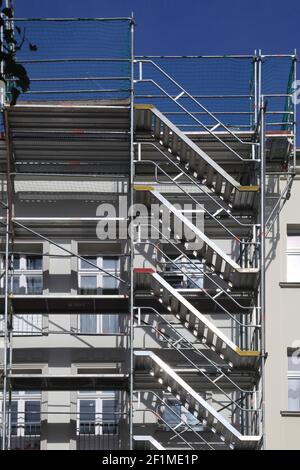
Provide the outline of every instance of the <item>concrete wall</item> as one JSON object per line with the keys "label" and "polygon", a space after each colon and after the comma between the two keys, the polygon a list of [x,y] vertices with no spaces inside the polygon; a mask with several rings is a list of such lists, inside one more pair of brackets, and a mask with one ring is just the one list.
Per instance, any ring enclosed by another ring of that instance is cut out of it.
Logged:
{"label": "concrete wall", "polygon": [[[300,283],[292,288],[290,283],[283,286],[287,279],[287,258],[286,254],[287,242],[287,224],[300,224],[299,202],[300,198],[300,179],[298,175],[294,182],[290,200],[286,203],[272,232],[267,238],[267,272],[266,337],[266,348],[268,355],[266,363],[265,384],[265,399],[266,449],[300,449],[300,413],[296,416],[283,417],[280,413],[288,410],[288,383],[287,379],[288,367],[288,361],[287,354],[288,348],[299,347],[300,335]],[[286,182],[281,180],[282,189]]]}

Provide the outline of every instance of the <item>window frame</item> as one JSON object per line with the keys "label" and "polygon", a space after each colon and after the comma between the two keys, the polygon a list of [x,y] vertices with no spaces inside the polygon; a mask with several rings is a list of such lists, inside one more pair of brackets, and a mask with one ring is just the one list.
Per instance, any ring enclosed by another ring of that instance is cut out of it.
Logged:
{"label": "window frame", "polygon": [[[293,283],[294,282],[299,282],[300,284],[300,268],[299,271],[299,277],[293,278],[291,276],[291,267],[289,267],[289,260],[292,259],[296,259],[296,257],[299,257],[299,269],[300,267],[300,228],[295,229],[290,226],[287,226],[286,238],[286,276],[287,282]],[[293,238],[294,237],[298,237],[299,239],[299,246],[291,247],[289,247],[289,240]],[[294,269],[293,272],[298,271]]]}
{"label": "window frame", "polygon": [[[41,258],[41,269],[28,269],[28,259],[34,255],[17,255],[13,257],[13,262],[18,259],[17,267],[14,267],[10,280],[10,290],[16,295],[26,296],[29,295],[43,295],[43,253],[36,253],[35,257]],[[19,314],[14,316],[13,321],[13,329],[17,331],[13,332],[15,336],[41,336],[43,333],[43,318],[42,314],[34,313],[36,314]],[[36,276],[41,279],[41,289],[38,293],[28,294],[28,289],[27,278]],[[18,325],[23,322],[28,323],[32,322],[31,329],[23,329]],[[17,278],[19,285],[18,290],[23,290],[23,292],[15,292],[14,284]],[[3,329],[2,325],[4,320],[0,315],[0,322],[1,328],[0,337],[3,333]],[[4,265],[5,263],[3,255],[1,261],[1,268],[4,269]],[[4,285],[4,281],[2,278],[1,283],[1,289]]]}
{"label": "window frame", "polygon": [[[14,392],[12,398],[12,402],[17,403],[17,417],[16,424],[12,424],[12,426],[16,426],[16,433],[12,433],[12,438],[25,437],[39,437],[41,434],[41,426],[42,418],[41,420],[42,410],[42,401],[40,393],[36,392]],[[30,402],[38,402],[40,405],[39,420],[35,423],[31,423],[39,427],[39,433],[26,433],[26,426],[30,425],[30,423],[26,423],[26,404]],[[0,406],[2,410],[2,402],[3,400],[1,395],[0,402]]]}
{"label": "window frame", "polygon": [[[103,403],[110,400],[114,401],[115,405],[116,413],[118,413],[119,406],[119,394],[113,391],[111,392],[93,392],[83,391],[77,394],[77,408],[76,431],[76,436],[85,435],[87,433],[80,433],[80,427],[82,422],[80,414],[80,405],[81,401],[86,401],[86,400],[95,402],[95,413],[94,428],[94,433],[89,432],[88,435],[99,436],[108,435],[109,433],[103,432],[105,428],[102,424],[105,424],[103,418]],[[118,414],[115,415],[115,421],[107,423],[115,427],[113,434],[117,434],[120,419]],[[100,420],[96,417],[100,415]]]}
{"label": "window frame", "polygon": [[[120,334],[120,315],[122,314],[116,313],[104,313],[102,314],[90,314],[96,316],[96,331],[94,332],[82,332],[81,329],[81,316],[85,317],[87,315],[85,314],[79,314],[77,320],[77,330],[78,334],[85,335],[94,335],[111,336],[115,336]],[[105,332],[103,327],[105,318],[108,316],[113,316],[117,318],[117,331],[113,332]]]}
{"label": "window frame", "polygon": [[[293,412],[300,412],[300,362],[298,365],[297,363],[298,369],[299,370],[291,370],[290,367],[289,360],[292,356],[293,355],[288,355],[288,370],[287,374],[288,386],[288,411]],[[290,398],[289,394],[290,388],[290,381],[294,381],[292,380],[298,380],[299,382],[299,397],[297,398],[298,402],[298,409],[292,409],[290,406]],[[297,360],[300,361],[300,357],[297,357]]]}
{"label": "window frame", "polygon": [[[111,275],[112,273],[116,276],[120,276],[120,257],[111,255],[112,256],[107,256],[103,255],[99,256],[89,255],[85,257],[87,259],[92,258],[96,258],[96,263],[97,268],[92,266],[82,267],[83,259],[78,259],[77,270],[78,268],[78,295],[119,295],[120,282]],[[81,293],[82,285],[82,279],[85,277],[92,277],[96,278],[96,287],[94,293],[86,294]],[[106,259],[116,259],[116,265],[110,269],[104,267]],[[110,278],[116,283],[116,287],[111,289],[105,286],[105,279]],[[108,294],[104,292],[108,290],[114,291]]]}

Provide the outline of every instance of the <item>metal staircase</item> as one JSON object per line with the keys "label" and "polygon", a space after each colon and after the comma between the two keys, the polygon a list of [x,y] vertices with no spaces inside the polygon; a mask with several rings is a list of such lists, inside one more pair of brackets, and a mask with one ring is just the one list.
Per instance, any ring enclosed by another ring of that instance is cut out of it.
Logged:
{"label": "metal staircase", "polygon": [[136,287],[143,287],[154,293],[158,300],[174,315],[179,319],[182,324],[198,338],[223,359],[232,367],[252,367],[256,365],[260,354],[258,350],[242,350],[235,344],[203,314],[198,310],[182,295],[175,289],[158,273],[152,269],[142,268],[136,268],[135,272],[137,276]]}
{"label": "metal staircase", "polygon": [[196,417],[207,425],[227,443],[233,448],[238,449],[255,449],[260,441],[260,436],[251,436],[243,435],[234,427],[204,399],[169,366],[151,351],[135,351],[136,369],[142,368],[148,370],[150,375],[156,378],[166,390],[170,392],[180,400],[188,410],[192,412]]}
{"label": "metal staircase", "polygon": [[216,274],[220,275],[221,278],[228,282],[231,282],[235,287],[240,288],[255,287],[257,280],[259,269],[255,267],[242,267],[221,250],[218,246],[201,231],[199,227],[195,226],[192,221],[183,214],[181,210],[178,209],[162,194],[151,186],[135,185],[135,191],[147,191],[166,208],[185,226],[195,235],[195,241],[201,247],[196,251],[193,244],[189,250],[189,244],[186,240],[185,247],[186,249],[193,252],[197,251],[198,256],[205,260],[206,264],[212,268]]}
{"label": "metal staircase", "polygon": [[162,145],[186,168],[204,184],[218,196],[235,209],[253,209],[256,203],[259,189],[257,185],[242,185],[229,174],[205,152],[198,147],[195,143],[159,111],[154,107],[150,105],[136,105],[136,132],[141,132],[150,134],[153,139]]}
{"label": "metal staircase", "polygon": [[[197,347],[178,332],[178,338],[167,341],[167,345],[182,357],[190,374],[185,378],[169,362],[160,357],[160,349],[133,351],[137,386],[139,373],[143,372],[157,379],[162,388],[173,395],[223,442],[232,449],[256,449],[261,440],[257,416],[250,426],[240,426],[212,406],[197,389],[203,382],[214,393],[222,393],[238,411],[242,409],[234,396],[246,397],[247,413],[258,410],[251,409],[251,389],[244,393],[236,382],[217,365],[214,359],[207,359],[204,350],[215,356],[235,374],[246,374],[251,371],[258,375],[261,355],[259,343],[259,310],[254,301],[252,312],[246,313],[242,306],[232,297],[232,292],[250,292],[253,299],[257,296],[260,274],[258,255],[258,241],[259,226],[256,222],[259,188],[251,172],[247,172],[247,162],[256,163],[256,143],[250,143],[248,160],[242,159],[226,142],[222,142],[239,168],[238,175],[234,177],[158,110],[150,105],[135,105],[136,157],[135,161],[136,173],[134,188],[137,202],[145,204],[152,213],[152,204],[158,204],[161,209],[159,223],[160,242],[135,240],[135,249],[148,245],[158,256],[149,263],[135,265],[134,274],[135,293],[144,292],[177,322],[198,343]],[[176,260],[184,259],[188,270],[199,269],[199,263],[203,264],[203,275],[213,283],[214,292],[210,294],[205,288],[199,287],[187,273],[189,287],[183,292],[169,282],[170,274],[159,260],[167,259],[180,274],[185,274],[179,263],[168,258],[168,250],[178,251]],[[231,333],[223,329],[201,306],[201,300],[195,305],[189,296],[193,288],[199,291],[231,325]],[[223,291],[233,303],[241,307],[241,318],[230,312],[218,298]],[[233,241],[238,247],[238,252],[234,256],[227,254],[217,241],[218,237]],[[189,357],[191,353],[209,362],[213,375],[213,379]],[[202,211],[209,224],[204,228],[198,224],[195,213]],[[182,209],[178,207],[178,202],[192,204],[191,217]],[[192,241],[185,233],[177,234],[176,229],[178,223],[192,235]],[[228,393],[221,388],[222,379],[231,388]],[[153,176],[143,170],[148,166],[154,169]],[[173,336],[177,326],[173,324],[168,326]],[[163,219],[163,210],[169,214],[169,219]],[[163,234],[169,232],[169,241]],[[143,158],[142,149],[147,150]]]}

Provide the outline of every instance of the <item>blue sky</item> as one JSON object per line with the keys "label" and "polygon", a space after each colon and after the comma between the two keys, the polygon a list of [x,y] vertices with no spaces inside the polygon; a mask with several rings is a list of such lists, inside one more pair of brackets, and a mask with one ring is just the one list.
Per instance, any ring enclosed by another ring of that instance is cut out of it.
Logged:
{"label": "blue sky", "polygon": [[15,0],[16,17],[102,17],[129,16],[133,10],[136,20],[136,45],[135,49],[137,54],[183,55],[203,54],[252,53],[254,49],[261,49],[266,53],[291,53],[296,48],[300,49],[300,0],[291,0],[284,2],[279,0],[123,0]]}

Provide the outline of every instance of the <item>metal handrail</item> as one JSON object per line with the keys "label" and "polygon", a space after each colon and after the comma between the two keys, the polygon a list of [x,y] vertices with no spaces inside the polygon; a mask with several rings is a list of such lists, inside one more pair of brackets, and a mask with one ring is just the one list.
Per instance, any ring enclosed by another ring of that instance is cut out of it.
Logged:
{"label": "metal handrail", "polygon": [[[166,172],[156,163],[151,160],[143,160],[142,163],[150,163],[152,164],[162,172],[168,179],[172,181],[172,184],[174,184],[189,198],[197,205],[199,206],[212,217],[213,217],[202,204],[201,204],[189,193],[184,189],[175,181],[169,176],[167,172]],[[238,237],[231,232],[224,224],[214,217],[215,221],[238,243],[241,244],[245,244],[257,246],[257,242],[242,242],[239,237]],[[141,162],[140,160],[134,160],[134,163],[141,163]]]}
{"label": "metal handrail", "polygon": [[[167,343],[177,351],[179,352],[184,359],[188,362],[204,377],[214,386],[227,398],[229,399],[230,403],[228,406],[234,405],[236,410],[232,413],[234,414],[237,410],[244,413],[256,414],[260,412],[259,410],[244,408],[238,404],[238,401],[234,400],[215,382],[200,368],[190,359],[182,351],[182,350],[174,346],[174,345],[168,336],[166,335],[160,330],[151,325],[147,325],[151,328],[164,338]],[[254,391],[244,391],[241,393],[252,395],[252,396],[258,392]],[[220,376],[226,376],[222,371]],[[215,410],[219,412],[221,410]]]}
{"label": "metal handrail", "polygon": [[161,254],[169,259],[171,263],[175,265],[188,279],[196,285],[196,287],[202,291],[213,301],[230,317],[232,321],[242,328],[249,329],[253,328],[255,329],[259,329],[259,325],[249,325],[242,323],[238,320],[224,307],[212,296],[203,288],[201,287],[190,277],[170,258],[156,245],[152,242],[149,241],[145,242],[135,242],[135,244],[147,244],[151,245],[157,249]]}
{"label": "metal handrail", "polygon": [[[213,278],[211,274],[213,274],[207,272],[198,265],[194,263],[193,262],[187,255],[186,253],[181,250],[178,246],[169,239],[158,229],[154,225],[150,224],[149,225],[143,224],[140,225],[143,226],[149,227],[149,226],[154,229],[173,247],[183,256],[188,259],[188,260],[201,274],[209,278],[209,280],[213,282],[216,286],[218,290],[229,297],[239,308],[244,309],[253,309],[254,307],[252,306],[246,307],[248,306],[243,306],[232,297],[229,293],[229,292],[222,288]],[[158,263],[162,264],[159,260]],[[259,307],[255,307],[257,309],[259,309]]]}
{"label": "metal handrail", "polygon": [[[219,201],[215,197],[205,190],[203,188],[199,183],[178,164],[171,159],[167,154],[167,153],[161,150],[158,145],[152,142],[139,142],[134,145],[143,145],[143,146],[147,145],[152,146],[158,150],[160,154],[161,154],[175,167],[182,173],[200,190],[207,196],[217,205],[224,211],[239,225],[245,227],[253,227],[253,224],[245,224],[241,222],[233,215],[222,206]],[[213,214],[210,214],[207,210],[203,204],[203,209],[213,218],[218,221]],[[134,160],[135,163],[145,162],[149,162],[149,160]],[[153,165],[157,165],[161,170],[161,167],[153,161]],[[160,182],[157,180],[158,184]]]}
{"label": "metal handrail", "polygon": [[[142,391],[135,390],[135,393],[143,393],[145,392],[150,393],[156,397],[163,405],[164,406],[170,410],[175,416],[179,418],[181,423],[183,424],[192,432],[203,441],[203,443],[211,448],[211,451],[215,449],[196,431],[187,423],[183,422],[181,416],[176,413],[161,397],[153,391],[151,390],[140,390]],[[173,432],[181,439],[192,449],[194,450],[190,443],[188,443],[183,437],[182,439],[181,433],[178,433],[176,429],[171,426],[167,421],[162,418],[161,414],[159,414],[150,408],[146,408],[142,409],[137,409],[134,411],[139,412],[150,412],[152,413],[161,421]]]}
{"label": "metal handrail", "polygon": [[[164,323],[166,323],[170,329],[176,333],[184,342],[188,344],[188,345],[197,355],[202,357],[208,362],[234,386],[240,393],[249,394],[258,393],[248,390],[244,390],[229,377],[219,366],[201,351],[201,349],[196,348],[194,344],[187,339],[175,328],[171,322],[170,322],[160,313],[153,307],[134,307],[134,310],[151,310],[156,315],[162,319]],[[159,330],[157,330],[161,336],[168,337],[164,333]],[[207,377],[213,384],[215,386],[217,385],[208,377]],[[193,363],[194,367],[198,369],[198,367]],[[167,342],[170,344],[174,347],[174,344]],[[199,371],[205,375],[201,369]],[[152,325],[148,325],[150,326],[156,330]],[[223,392],[223,391],[219,386],[218,388]],[[207,345],[206,347],[208,350],[209,348]]]}
{"label": "metal handrail", "polygon": [[[152,65],[164,75],[168,79],[176,86],[189,98],[194,102],[205,112],[229,133],[233,137],[241,144],[251,146],[256,144],[252,142],[246,142],[241,139],[233,132],[212,113],[205,107],[195,98],[189,93],[176,81],[152,60],[135,60],[134,62],[138,64],[148,63]],[[135,79],[135,83],[142,82],[149,82],[156,86],[170,99],[184,111],[202,127],[231,152],[241,160],[244,161],[250,161],[254,162],[256,160],[250,159],[244,159],[218,136],[208,127],[199,120],[190,112],[182,105],[176,100],[165,90],[152,79],[142,79],[136,80]]]}

